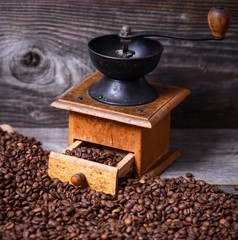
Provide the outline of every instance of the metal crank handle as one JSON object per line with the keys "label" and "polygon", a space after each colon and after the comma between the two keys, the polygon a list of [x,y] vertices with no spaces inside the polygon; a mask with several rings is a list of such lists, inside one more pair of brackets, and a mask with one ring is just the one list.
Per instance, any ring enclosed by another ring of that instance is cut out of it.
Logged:
{"label": "metal crank handle", "polygon": [[222,6],[216,6],[212,8],[211,8],[209,12],[208,13],[208,23],[211,31],[211,35],[202,37],[196,36],[186,36],[174,34],[166,33],[155,31],[151,31],[131,32],[131,30],[129,26],[122,26],[119,36],[122,39],[129,40],[133,38],[144,37],[151,37],[155,36],[169,38],[184,40],[198,41],[209,40],[220,40],[224,38],[227,31],[230,25],[231,16],[227,8],[226,8]]}

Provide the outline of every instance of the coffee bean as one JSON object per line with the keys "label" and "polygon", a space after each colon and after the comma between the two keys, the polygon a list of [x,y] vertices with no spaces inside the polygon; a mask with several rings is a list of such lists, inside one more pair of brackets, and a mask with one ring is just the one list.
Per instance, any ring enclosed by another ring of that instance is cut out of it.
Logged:
{"label": "coffee bean", "polygon": [[194,176],[193,175],[192,173],[186,173],[186,177],[190,178]]}
{"label": "coffee bean", "polygon": [[230,227],[230,223],[227,221],[228,220],[223,218],[219,220],[219,224],[222,226],[224,226],[228,228]]}
{"label": "coffee bean", "polygon": [[4,176],[4,177],[6,180],[10,180],[12,177],[12,175],[13,174],[9,173]]}
{"label": "coffee bean", "polygon": [[130,233],[132,230],[133,229],[132,226],[128,226],[126,229],[126,233]]}
{"label": "coffee bean", "polygon": [[126,218],[124,221],[126,225],[128,225],[132,224],[132,220],[130,218]]}
{"label": "coffee bean", "polygon": [[188,207],[187,206],[185,203],[180,203],[182,204],[179,204],[178,208],[182,210],[183,210]]}
{"label": "coffee bean", "polygon": [[16,175],[15,178],[18,183],[22,182],[22,179],[20,175]]}
{"label": "coffee bean", "polygon": [[197,180],[199,181],[197,183],[202,186],[205,186],[206,185],[205,181],[201,180]]}
{"label": "coffee bean", "polygon": [[42,208],[40,207],[34,209],[33,208],[32,213],[37,213],[42,211]]}
{"label": "coffee bean", "polygon": [[237,192],[238,190],[238,185],[237,185],[234,187]]}
{"label": "coffee bean", "polygon": [[5,228],[8,230],[14,227],[14,223],[10,222],[7,222],[9,223],[6,223]]}
{"label": "coffee bean", "polygon": [[39,187],[39,183],[38,182],[34,182],[32,186],[34,188],[38,188]]}
{"label": "coffee bean", "polygon": [[165,209],[165,211],[167,214],[171,214],[173,212],[173,208],[170,204],[170,206],[167,206]]}

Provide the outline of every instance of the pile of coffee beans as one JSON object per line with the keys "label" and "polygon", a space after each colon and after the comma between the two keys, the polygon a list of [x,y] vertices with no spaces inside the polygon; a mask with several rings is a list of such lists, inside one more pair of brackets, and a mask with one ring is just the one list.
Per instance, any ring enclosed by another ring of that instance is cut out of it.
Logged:
{"label": "pile of coffee beans", "polygon": [[115,152],[105,151],[101,149],[97,148],[90,148],[85,146],[83,147],[77,147],[71,150],[71,151],[67,149],[65,152],[66,155],[74,156],[88,160],[100,163],[111,166],[115,166],[121,161],[123,157],[116,154]]}
{"label": "pile of coffee beans", "polygon": [[161,240],[184,239],[190,240],[201,239],[207,240],[214,239],[237,239],[238,233],[238,196],[222,192],[218,187],[208,184],[202,180],[197,180],[193,178],[185,179],[181,177],[168,179],[157,177],[146,176],[141,179],[130,178],[120,181],[118,194],[114,196],[88,189],[83,189],[61,182],[57,179],[50,179],[47,174],[48,152],[43,150],[38,143],[32,137],[26,137],[16,134],[8,134],[0,129],[0,239],[103,239],[157,239]]}

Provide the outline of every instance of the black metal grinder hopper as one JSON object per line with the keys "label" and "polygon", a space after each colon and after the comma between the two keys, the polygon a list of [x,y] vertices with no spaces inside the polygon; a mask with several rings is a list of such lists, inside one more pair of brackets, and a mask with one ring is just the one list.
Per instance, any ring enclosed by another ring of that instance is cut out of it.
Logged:
{"label": "black metal grinder hopper", "polygon": [[230,24],[230,15],[227,9],[220,6],[212,8],[208,14],[208,21],[212,34],[212,35],[202,37],[192,36],[193,37],[175,35],[153,31],[135,32],[133,34],[128,26],[123,26],[119,34],[109,35],[103,35],[95,38],[88,42],[88,46],[90,57],[92,62],[97,69],[105,75],[97,82],[92,85],[89,89],[89,95],[94,99],[100,102],[107,104],[119,106],[132,106],[145,104],[153,101],[158,98],[158,93],[156,89],[148,83],[144,76],[151,72],[158,64],[164,47],[157,41],[146,37],[151,36],[155,36],[178,39],[195,41],[208,40],[220,40],[224,38]]}

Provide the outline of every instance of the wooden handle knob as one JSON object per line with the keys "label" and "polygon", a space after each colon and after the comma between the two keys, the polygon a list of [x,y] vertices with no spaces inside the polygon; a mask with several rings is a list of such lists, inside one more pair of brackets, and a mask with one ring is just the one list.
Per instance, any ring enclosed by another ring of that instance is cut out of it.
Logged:
{"label": "wooden handle knob", "polygon": [[84,174],[80,173],[79,173],[77,174],[76,174],[71,177],[71,181],[73,185],[77,186],[81,186],[85,184],[85,178]]}
{"label": "wooden handle knob", "polygon": [[226,7],[221,6],[218,6],[211,8],[208,14],[208,23],[211,30],[213,36],[219,38],[224,38],[227,31],[230,25],[231,16],[229,12]]}

